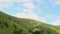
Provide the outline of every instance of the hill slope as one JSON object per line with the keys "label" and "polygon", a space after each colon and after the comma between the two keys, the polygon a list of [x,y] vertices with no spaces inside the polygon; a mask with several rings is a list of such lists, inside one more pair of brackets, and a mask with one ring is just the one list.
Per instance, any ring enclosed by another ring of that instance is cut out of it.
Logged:
{"label": "hill slope", "polygon": [[8,15],[0,11],[0,34],[60,34],[60,28],[59,27],[46,24],[35,20],[22,18],[18,18],[11,16]]}

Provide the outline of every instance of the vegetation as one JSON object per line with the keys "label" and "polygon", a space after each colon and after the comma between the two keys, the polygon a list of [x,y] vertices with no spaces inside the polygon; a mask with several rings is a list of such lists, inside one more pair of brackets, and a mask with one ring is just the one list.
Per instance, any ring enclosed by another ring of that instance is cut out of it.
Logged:
{"label": "vegetation", "polygon": [[55,26],[43,23],[43,22],[38,21],[30,19],[22,18],[17,18],[6,14],[0,11],[0,34],[60,34],[60,26]]}

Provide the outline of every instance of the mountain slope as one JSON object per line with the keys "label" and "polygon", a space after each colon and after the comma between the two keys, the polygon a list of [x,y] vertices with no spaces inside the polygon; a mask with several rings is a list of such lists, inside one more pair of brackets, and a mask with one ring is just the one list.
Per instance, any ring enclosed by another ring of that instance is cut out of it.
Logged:
{"label": "mountain slope", "polygon": [[60,28],[56,26],[53,26],[48,24],[42,23],[42,22],[30,19],[21,18],[17,18],[6,14],[0,11],[0,34],[60,34]]}

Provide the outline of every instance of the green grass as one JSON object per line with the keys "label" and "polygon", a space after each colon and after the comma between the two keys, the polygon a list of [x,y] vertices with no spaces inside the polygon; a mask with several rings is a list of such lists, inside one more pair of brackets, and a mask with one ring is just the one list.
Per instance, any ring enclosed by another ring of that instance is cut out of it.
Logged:
{"label": "green grass", "polygon": [[30,19],[22,18],[17,18],[6,14],[0,11],[0,34],[60,34],[60,26],[55,26],[43,23],[43,22],[38,21]]}

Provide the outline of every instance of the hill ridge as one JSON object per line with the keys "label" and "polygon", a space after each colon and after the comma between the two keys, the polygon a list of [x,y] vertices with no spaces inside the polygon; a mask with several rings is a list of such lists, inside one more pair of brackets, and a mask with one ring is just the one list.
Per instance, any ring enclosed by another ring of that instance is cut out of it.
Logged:
{"label": "hill ridge", "polygon": [[55,26],[43,23],[42,22],[30,19],[23,18],[19,18],[8,15],[0,11],[0,34],[60,34],[60,27]]}

